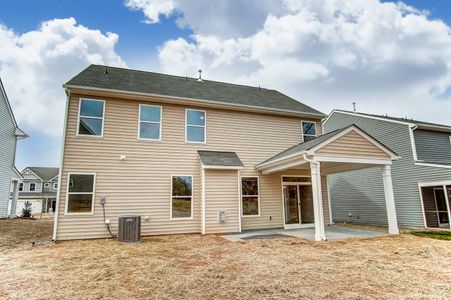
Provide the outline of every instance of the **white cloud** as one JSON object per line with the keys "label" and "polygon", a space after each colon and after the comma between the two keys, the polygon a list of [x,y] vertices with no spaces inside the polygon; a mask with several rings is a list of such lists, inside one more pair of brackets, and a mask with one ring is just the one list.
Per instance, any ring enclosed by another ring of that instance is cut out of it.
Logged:
{"label": "white cloud", "polygon": [[[412,117],[451,124],[449,114],[451,107],[451,28],[441,21],[430,19],[427,13],[401,3],[380,2],[376,0],[290,0],[278,3],[286,11],[273,14],[268,10],[261,26],[254,26],[251,33],[228,36],[221,32],[197,27],[200,23],[186,24],[195,30],[191,39],[180,38],[168,41],[158,50],[163,71],[183,75],[192,75],[200,66],[204,71],[205,76],[216,79],[276,88],[305,103],[326,112],[334,108],[352,109],[352,101],[357,102],[358,109],[362,111]],[[229,8],[215,14],[219,24],[233,19],[236,15],[229,16]],[[175,8],[184,20],[189,21],[185,15],[192,13],[174,0]],[[237,13],[242,18],[254,18],[249,11]],[[211,21],[211,15],[204,18]]]}
{"label": "white cloud", "polygon": [[104,34],[98,30],[93,30],[77,24],[75,18],[55,19],[42,23],[38,29],[21,34],[16,33],[0,23],[0,73],[20,126],[28,130],[35,130],[48,135],[56,137],[61,134],[63,126],[65,95],[62,85],[85,67],[92,63],[125,66],[125,64],[115,51],[115,46],[118,41],[118,35],[113,33]]}

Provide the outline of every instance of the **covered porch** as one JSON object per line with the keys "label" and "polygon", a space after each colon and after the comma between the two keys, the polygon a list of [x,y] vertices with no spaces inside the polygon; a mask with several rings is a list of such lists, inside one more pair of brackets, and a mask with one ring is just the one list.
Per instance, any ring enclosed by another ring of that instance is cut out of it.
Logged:
{"label": "covered porch", "polygon": [[[292,147],[255,166],[257,170],[264,174],[278,173],[289,170],[300,170],[309,171],[308,183],[303,183],[302,179],[282,178],[282,190],[284,201],[284,209],[285,229],[290,228],[291,223],[301,223],[300,219],[308,219],[307,208],[311,204],[311,218],[314,236],[314,240],[327,240],[331,232],[326,231],[324,214],[325,206],[334,199],[329,199],[327,192],[327,175],[359,169],[379,167],[383,180],[389,229],[388,234],[399,234],[391,175],[392,161],[398,159],[398,155],[355,125],[347,127],[331,132]],[[308,184],[312,187],[306,191],[300,189],[304,184]],[[298,188],[292,188],[293,184]],[[305,217],[301,216],[304,211]],[[327,198],[325,202],[323,198]]]}

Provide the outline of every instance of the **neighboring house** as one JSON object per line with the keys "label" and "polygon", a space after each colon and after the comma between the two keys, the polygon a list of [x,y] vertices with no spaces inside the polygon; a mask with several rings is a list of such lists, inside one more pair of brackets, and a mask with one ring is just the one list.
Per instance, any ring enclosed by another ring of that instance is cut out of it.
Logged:
{"label": "neighboring house", "polygon": [[[450,228],[451,213],[450,209],[451,193],[451,126],[430,123],[404,118],[398,118],[338,110],[334,110],[323,123],[325,133],[354,123],[402,157],[393,164],[393,179],[398,225],[405,227],[435,227]],[[331,176],[329,183],[330,187],[331,203],[334,221],[348,221],[383,225],[387,223],[384,208],[384,195],[381,181],[376,170],[367,169]]]}
{"label": "neighboring house", "polygon": [[0,80],[0,218],[4,218],[8,216],[8,204],[11,185],[17,189],[18,181],[12,179],[15,172],[15,158],[17,139],[26,138],[27,136],[18,126],[16,121],[1,79]]}
{"label": "neighboring house", "polygon": [[113,232],[117,232],[118,215],[133,214],[142,216],[142,235],[186,233],[221,233],[257,229],[314,227],[316,240],[326,239],[325,224],[331,223],[327,187],[327,176],[342,171],[378,166],[383,179],[390,233],[398,234],[390,167],[398,155],[354,125],[348,126],[317,138],[324,114],[274,90],[206,80],[95,65],[91,65],[64,85],[67,95],[67,102],[63,142],[59,192],[53,238],[57,240],[110,237],[105,223],[109,223]]}
{"label": "neighboring house", "polygon": [[[58,177],[59,169],[51,167],[26,167],[21,173],[21,180],[18,187],[18,199],[16,207],[16,214],[20,215],[24,206],[25,202],[29,201],[32,205],[32,214],[37,214],[43,212],[55,211],[56,207],[56,196],[58,188]],[[10,206],[13,207],[12,200]]]}

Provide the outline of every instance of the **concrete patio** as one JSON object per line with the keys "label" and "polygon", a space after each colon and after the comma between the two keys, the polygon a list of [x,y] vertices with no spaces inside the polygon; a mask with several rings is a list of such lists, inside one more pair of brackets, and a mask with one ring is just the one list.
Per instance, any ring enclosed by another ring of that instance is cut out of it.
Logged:
{"label": "concrete patio", "polygon": [[[315,230],[313,226],[308,228],[288,229],[279,229],[263,230],[249,231],[238,234],[231,234],[222,236],[226,239],[235,242],[240,241],[262,239],[280,238],[287,237],[296,237],[311,240],[315,240]],[[326,226],[325,230],[328,240],[339,240],[351,238],[366,238],[388,236],[389,234],[385,232],[373,230],[354,228],[337,225],[333,225],[331,226]]]}

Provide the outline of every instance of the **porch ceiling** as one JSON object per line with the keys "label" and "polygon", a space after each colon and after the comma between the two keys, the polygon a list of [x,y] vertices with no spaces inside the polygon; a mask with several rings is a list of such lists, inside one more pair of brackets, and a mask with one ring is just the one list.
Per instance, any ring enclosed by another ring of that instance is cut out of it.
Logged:
{"label": "porch ceiling", "polygon": [[399,158],[397,154],[361,129],[355,125],[352,125],[321,136],[314,139],[294,146],[255,166],[255,168],[263,173],[271,173],[283,171],[289,169],[310,169],[310,163],[321,163],[321,174],[329,174],[384,165],[391,165],[392,161]]}

